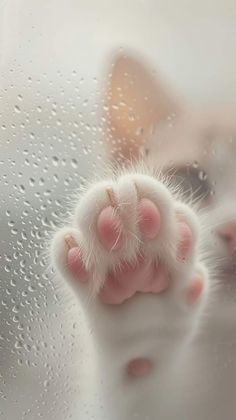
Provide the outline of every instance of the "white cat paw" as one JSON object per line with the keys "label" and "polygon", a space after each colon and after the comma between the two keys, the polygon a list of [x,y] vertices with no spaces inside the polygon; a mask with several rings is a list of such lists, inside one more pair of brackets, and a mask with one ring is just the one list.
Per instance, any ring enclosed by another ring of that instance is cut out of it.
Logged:
{"label": "white cat paw", "polygon": [[[76,209],[73,226],[64,228],[55,235],[52,245],[52,258],[57,269],[63,274],[72,275],[82,282],[87,281],[91,286],[90,290],[95,290],[104,302],[112,304],[121,303],[139,292],[148,293],[158,293],[170,286],[183,289],[185,285],[187,295],[194,294],[192,288],[196,291],[195,281],[190,278],[185,278],[187,273],[195,278],[198,271],[198,220],[193,211],[187,206],[175,200],[167,188],[160,182],[150,176],[135,174],[129,174],[118,178],[117,182],[101,182],[92,187],[81,199]],[[177,271],[183,273],[183,282],[179,286],[174,280]],[[201,278],[201,289],[204,289],[204,278]],[[200,275],[197,274],[200,286]]]}

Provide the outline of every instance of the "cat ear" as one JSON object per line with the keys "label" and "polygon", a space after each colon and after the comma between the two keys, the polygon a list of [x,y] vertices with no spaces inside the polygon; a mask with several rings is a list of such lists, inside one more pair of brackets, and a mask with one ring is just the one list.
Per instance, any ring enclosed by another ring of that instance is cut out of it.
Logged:
{"label": "cat ear", "polygon": [[112,153],[115,158],[119,160],[137,157],[141,148],[150,136],[157,125],[168,121],[168,118],[179,113],[179,107],[174,99],[169,94],[163,83],[137,59],[130,56],[121,55],[114,58],[107,85],[105,102],[106,104],[106,119],[108,130],[108,137],[112,142]]}

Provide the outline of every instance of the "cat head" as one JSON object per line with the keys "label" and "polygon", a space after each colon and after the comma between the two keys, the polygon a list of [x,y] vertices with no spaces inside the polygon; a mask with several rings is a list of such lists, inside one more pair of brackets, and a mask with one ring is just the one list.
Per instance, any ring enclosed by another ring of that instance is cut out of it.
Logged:
{"label": "cat head", "polygon": [[172,175],[173,179],[178,182],[185,194],[201,199],[201,205],[209,208],[215,220],[216,232],[223,248],[231,260],[235,261],[236,249],[236,179],[236,132],[235,111],[231,109],[216,109],[214,105],[203,109],[186,105],[183,100],[176,98],[161,79],[137,58],[130,55],[123,55],[114,57],[108,77],[106,96],[106,119],[108,131],[110,154],[116,162],[124,162],[136,159],[152,160],[162,171]]}

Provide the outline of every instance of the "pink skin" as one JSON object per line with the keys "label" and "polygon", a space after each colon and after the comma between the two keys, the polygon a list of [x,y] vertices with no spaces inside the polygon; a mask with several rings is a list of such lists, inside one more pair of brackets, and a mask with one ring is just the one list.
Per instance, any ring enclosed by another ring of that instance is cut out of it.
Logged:
{"label": "pink skin", "polygon": [[191,304],[195,303],[200,296],[203,290],[204,286],[203,280],[201,276],[198,274],[196,274],[192,281],[192,283],[188,290],[187,291],[187,301],[190,305]]}
{"label": "pink skin", "polygon": [[[100,299],[106,304],[121,304],[128,299],[135,295],[135,293],[161,293],[169,287],[169,281],[168,274],[160,263],[159,265],[140,256],[135,266],[124,261],[121,265],[120,269],[114,273],[109,273],[106,282],[100,293]],[[118,214],[112,206],[108,206],[101,211],[97,220],[97,230],[100,241],[107,250],[114,252],[122,246],[122,223]],[[139,215],[139,228],[144,240],[152,240],[158,235],[161,225],[161,218],[159,210],[151,200],[144,198],[140,200],[138,211]],[[73,274],[80,281],[85,283],[88,279],[88,274],[85,270],[80,252],[79,247],[73,245],[68,251],[67,260],[68,266]],[[190,252],[193,240],[191,229],[177,213],[180,222],[181,240],[179,246],[179,254],[182,259],[186,258]],[[152,368],[152,362],[144,357],[140,357],[129,362],[126,369],[129,375],[135,377],[143,376],[150,372]],[[193,304],[198,299],[202,292],[203,288],[203,280],[201,276],[196,274],[189,288],[186,293],[186,299],[189,304]]]}
{"label": "pink skin", "polygon": [[67,257],[68,265],[70,269],[71,272],[77,277],[78,277],[81,282],[85,282],[87,279],[87,275],[81,256],[80,251],[78,247],[74,247],[70,249],[69,249]]}
{"label": "pink skin", "polygon": [[140,200],[140,201],[138,209],[139,219],[139,228],[145,239],[149,239],[150,240],[155,238],[158,234],[160,230],[161,224],[161,218],[160,213],[158,209],[154,203],[151,200],[144,198]]}
{"label": "pink skin", "polygon": [[133,359],[132,361],[128,363],[126,370],[129,376],[139,378],[137,377],[142,377],[147,375],[147,374],[151,372],[152,368],[153,368],[152,363],[149,359],[145,358],[136,358],[138,359]]}
{"label": "pink skin", "polygon": [[106,249],[110,251],[114,251],[120,248],[122,244],[122,224],[120,218],[116,215],[113,207],[109,206],[102,210],[98,217],[97,224],[98,235],[101,242]]}
{"label": "pink skin", "polygon": [[138,263],[134,266],[124,262],[119,271],[114,274],[109,274],[106,282],[101,292],[100,297],[104,303],[113,304],[120,304],[131,297],[138,292],[160,293],[168,287],[169,281],[167,275],[161,266],[155,266],[155,264],[140,257]]}

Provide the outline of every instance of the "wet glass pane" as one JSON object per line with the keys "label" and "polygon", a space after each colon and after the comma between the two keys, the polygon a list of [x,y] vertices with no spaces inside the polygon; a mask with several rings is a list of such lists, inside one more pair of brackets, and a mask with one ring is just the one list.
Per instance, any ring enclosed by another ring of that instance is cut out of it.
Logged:
{"label": "wet glass pane", "polygon": [[[233,419],[236,408],[234,393],[236,383],[235,284],[236,211],[235,188],[236,129],[235,120],[236,67],[235,54],[236,7],[233,1],[182,1],[178,2],[143,0],[84,2],[79,0],[38,2],[9,0],[0,2],[0,177],[1,229],[0,250],[1,262],[0,291],[0,418],[25,420],[48,419],[112,420],[201,419],[213,420]],[[63,232],[60,237],[50,252],[55,232]],[[71,261],[68,256],[71,249],[76,250]]]}

